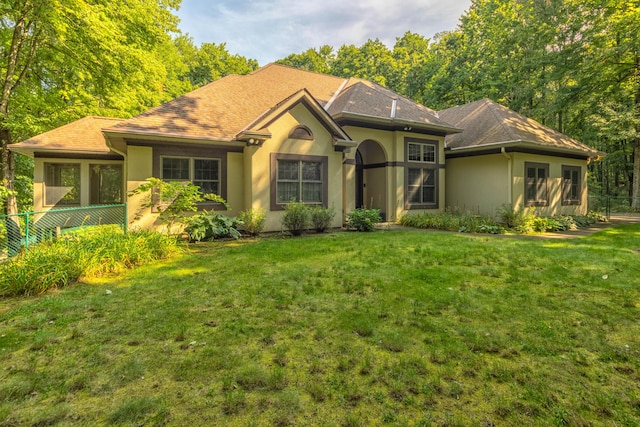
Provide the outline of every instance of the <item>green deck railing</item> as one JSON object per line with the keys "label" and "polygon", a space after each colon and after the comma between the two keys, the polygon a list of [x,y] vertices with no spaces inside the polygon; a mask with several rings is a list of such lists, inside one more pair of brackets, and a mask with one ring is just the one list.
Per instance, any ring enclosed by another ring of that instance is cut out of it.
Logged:
{"label": "green deck railing", "polygon": [[6,215],[0,215],[0,259],[13,256],[23,248],[28,250],[29,246],[46,239],[55,238],[70,231],[84,227],[111,224],[119,225],[126,233],[128,224],[127,217],[127,204],[122,204],[92,206],[56,209],[52,209],[47,211],[31,212]]}

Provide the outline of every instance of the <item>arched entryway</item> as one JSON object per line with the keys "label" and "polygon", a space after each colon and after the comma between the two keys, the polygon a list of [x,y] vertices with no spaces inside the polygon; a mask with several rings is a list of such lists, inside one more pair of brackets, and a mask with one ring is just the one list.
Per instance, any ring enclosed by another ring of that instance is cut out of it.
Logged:
{"label": "arched entryway", "polygon": [[387,164],[386,155],[381,145],[375,141],[371,140],[366,140],[359,145],[356,154],[356,208],[365,208],[380,209],[384,216],[386,216],[387,200],[386,187],[387,189]]}

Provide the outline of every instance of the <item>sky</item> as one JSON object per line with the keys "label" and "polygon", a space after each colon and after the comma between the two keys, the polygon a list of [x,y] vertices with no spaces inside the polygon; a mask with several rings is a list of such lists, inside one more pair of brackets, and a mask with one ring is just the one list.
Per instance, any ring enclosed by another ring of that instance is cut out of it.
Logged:
{"label": "sky", "polygon": [[177,14],[181,20],[179,29],[192,37],[196,45],[204,43],[226,43],[227,50],[231,53],[258,60],[260,67],[294,53],[302,53],[308,49],[328,45],[336,51],[344,45],[362,46],[368,39],[378,39],[392,49],[396,39],[408,31],[430,38],[440,31],[454,30],[457,26],[459,18],[471,5],[472,0],[245,0],[182,0],[182,5]]}

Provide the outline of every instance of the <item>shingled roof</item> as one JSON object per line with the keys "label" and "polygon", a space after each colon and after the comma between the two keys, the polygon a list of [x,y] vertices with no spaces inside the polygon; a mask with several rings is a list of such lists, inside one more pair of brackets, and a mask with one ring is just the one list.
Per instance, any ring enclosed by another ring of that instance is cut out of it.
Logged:
{"label": "shingled roof", "polygon": [[303,90],[307,92],[337,120],[343,118],[357,118],[361,121],[372,123],[391,121],[439,130],[446,133],[459,131],[438,118],[435,111],[402,97],[394,92],[366,80],[355,78],[347,79],[293,68],[277,64],[270,64],[247,75],[231,75],[206,85],[183,96],[109,128],[105,129],[105,133],[148,135],[218,141],[233,141],[255,121],[284,100]]}
{"label": "shingled roof", "polygon": [[252,122],[277,104],[303,89],[307,90],[322,105],[326,104],[345,83],[345,79],[322,74],[303,71],[275,64],[270,64],[247,75],[230,75],[215,81],[160,106],[149,110],[133,118],[106,129],[106,133],[115,133],[201,139],[215,141],[231,141]]}
{"label": "shingled roof", "polygon": [[106,144],[102,131],[103,128],[117,124],[123,121],[123,119],[110,118],[93,116],[88,116],[33,137],[16,144],[12,144],[8,147],[15,151],[33,155],[33,151],[47,151],[51,152],[62,151],[66,153],[71,152],[82,154],[109,154],[110,151]]}
{"label": "shingled roof", "polygon": [[440,118],[456,126],[464,129],[462,133],[447,136],[445,140],[447,147],[453,151],[458,150],[465,150],[470,151],[493,146],[528,146],[555,152],[579,153],[590,156],[599,155],[598,151],[561,133],[541,124],[534,120],[519,114],[489,99],[483,99],[478,101],[444,110],[439,112]]}
{"label": "shingled roof", "polygon": [[328,108],[328,112],[339,122],[359,121],[395,124],[402,126],[423,127],[428,129],[442,131],[449,133],[462,131],[440,119],[435,111],[413,101],[409,100],[390,90],[371,82],[362,80],[352,81],[337,97]]}

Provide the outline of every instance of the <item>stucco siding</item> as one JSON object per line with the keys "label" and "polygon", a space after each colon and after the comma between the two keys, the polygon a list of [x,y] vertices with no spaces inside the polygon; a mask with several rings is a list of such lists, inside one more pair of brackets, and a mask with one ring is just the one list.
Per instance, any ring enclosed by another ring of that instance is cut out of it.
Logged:
{"label": "stucco siding", "polygon": [[446,168],[445,204],[449,208],[492,216],[496,214],[496,209],[505,204],[510,203],[509,184],[509,170],[508,159],[502,155],[488,155],[481,156],[447,159]]}
{"label": "stucco siding", "polygon": [[[535,206],[535,211],[538,216],[573,215],[583,215],[587,213],[587,199],[588,195],[587,182],[587,160],[575,159],[551,156],[514,153],[514,206],[520,209],[526,206],[525,193],[525,165],[528,163],[534,163],[548,165],[549,169],[549,177],[547,178],[548,202],[546,206]],[[580,168],[580,203],[571,205],[563,204],[562,171],[563,166],[571,166]]]}

